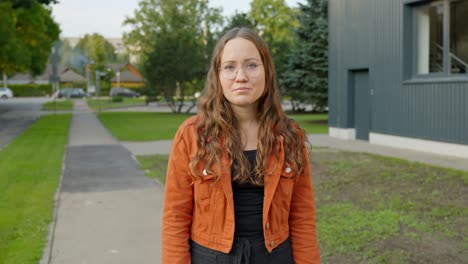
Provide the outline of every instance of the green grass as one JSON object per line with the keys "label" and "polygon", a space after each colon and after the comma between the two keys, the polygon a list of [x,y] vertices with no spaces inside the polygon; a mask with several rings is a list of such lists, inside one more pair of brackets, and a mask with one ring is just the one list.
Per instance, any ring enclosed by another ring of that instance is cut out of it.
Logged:
{"label": "green grass", "polygon": [[111,131],[111,132],[119,141],[151,141],[172,139],[181,123],[191,115],[187,114],[159,113],[149,112],[108,112],[104,113],[99,113],[98,117],[104,126]]}
{"label": "green grass", "polygon": [[124,108],[138,106],[144,106],[145,104],[145,99],[144,97],[136,98],[123,98],[123,102],[112,102],[112,100],[109,96],[109,98],[93,99],[87,99],[87,103],[89,107],[95,111],[99,111],[99,107],[102,110],[111,109]]}
{"label": "green grass", "polygon": [[166,170],[168,162],[168,155],[163,155],[158,154],[154,155],[146,155],[138,156],[136,157],[141,167],[141,168],[149,178],[155,179],[156,178],[160,183],[165,184],[166,172]]}
{"label": "green grass", "polygon": [[[187,114],[161,113],[126,112],[108,112],[104,113],[99,113],[98,117],[106,128],[110,130],[115,137],[122,141],[151,141],[172,139],[181,123],[191,115]],[[328,133],[328,128],[326,124],[327,115],[305,115],[289,115],[293,118],[305,129],[307,133]]]}
{"label": "green grass", "polygon": [[62,115],[44,116],[38,120],[22,134],[0,151],[0,263],[7,264],[26,264],[38,263],[42,255],[48,232],[48,226],[51,221],[54,204],[54,195],[57,188],[62,171],[62,163],[67,142],[71,115]]}
{"label": "green grass", "polygon": [[42,110],[46,111],[63,110],[73,110],[73,101],[71,100],[57,100],[55,101],[47,102],[42,105]]}
{"label": "green grass", "polygon": [[288,118],[289,117],[293,119],[305,130],[307,134],[328,134],[328,115],[326,114],[288,114]]}
{"label": "green grass", "polygon": [[[322,263],[339,264],[370,263],[436,263],[441,264],[464,263],[468,246],[468,207],[468,195],[465,191],[468,187],[468,172],[464,172],[396,159],[362,153],[347,152],[334,149],[315,147],[311,154],[311,163],[317,211],[317,229],[322,259]],[[139,162],[148,175],[156,176],[164,184],[168,155],[138,156]]]}

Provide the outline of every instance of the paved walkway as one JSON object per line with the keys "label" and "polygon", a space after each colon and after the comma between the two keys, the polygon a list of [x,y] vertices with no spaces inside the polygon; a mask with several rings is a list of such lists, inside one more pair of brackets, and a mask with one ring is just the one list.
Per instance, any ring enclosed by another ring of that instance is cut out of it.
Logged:
{"label": "paved walkway", "polygon": [[65,161],[52,237],[42,263],[63,264],[95,264],[160,263],[160,243],[161,217],[163,198],[163,188],[145,176],[128,150],[121,146],[101,124],[89,109],[84,101],[76,100]]}
{"label": "paved walkway", "polygon": [[[450,156],[439,155],[405,149],[370,144],[366,141],[352,140],[343,140],[330,137],[324,134],[315,134],[307,136],[313,147],[327,147],[356,152],[363,152],[398,158],[418,162],[430,164],[438,166],[468,171],[468,159],[466,159]],[[163,140],[165,141],[142,142],[121,142],[122,145],[135,155],[165,154],[170,152],[172,140]]]}

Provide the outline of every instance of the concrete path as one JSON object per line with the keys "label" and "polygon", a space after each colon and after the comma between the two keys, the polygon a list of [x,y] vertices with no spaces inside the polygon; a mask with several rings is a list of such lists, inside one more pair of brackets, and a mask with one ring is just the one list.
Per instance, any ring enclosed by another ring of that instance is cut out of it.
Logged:
{"label": "concrete path", "polygon": [[63,178],[61,184],[55,220],[51,239],[48,250],[44,256],[42,263],[63,264],[95,264],[160,263],[161,216],[163,199],[163,188],[145,176],[128,150],[121,146],[99,122],[94,114],[89,109],[84,101],[76,100],[73,118],[71,125],[68,149],[66,154]]}
{"label": "concrete path", "polygon": [[[439,155],[405,149],[370,144],[366,141],[354,140],[343,140],[330,137],[324,134],[315,134],[307,136],[313,147],[328,147],[355,152],[363,152],[398,158],[418,162],[430,164],[438,166],[468,171],[468,159],[466,159],[450,156]],[[168,140],[164,141],[144,142],[121,142],[123,146],[135,155],[169,154],[172,141]]]}

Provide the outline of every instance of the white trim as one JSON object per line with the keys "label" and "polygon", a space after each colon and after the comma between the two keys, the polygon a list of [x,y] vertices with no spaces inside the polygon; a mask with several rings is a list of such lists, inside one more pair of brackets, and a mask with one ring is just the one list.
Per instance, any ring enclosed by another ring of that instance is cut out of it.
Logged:
{"label": "white trim", "polygon": [[356,139],[356,132],[355,128],[339,128],[329,127],[329,136],[332,137],[349,140],[352,139]]}
{"label": "white trim", "polygon": [[403,137],[383,134],[373,133],[369,133],[369,143],[374,144],[383,145],[393,147],[409,149],[419,151],[432,153],[442,155],[454,156],[462,158],[468,158],[468,145],[457,144],[426,140],[414,138]]}

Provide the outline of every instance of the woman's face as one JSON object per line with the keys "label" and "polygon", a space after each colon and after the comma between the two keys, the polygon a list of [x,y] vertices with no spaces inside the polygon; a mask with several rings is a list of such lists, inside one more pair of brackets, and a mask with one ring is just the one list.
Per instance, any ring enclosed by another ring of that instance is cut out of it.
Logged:
{"label": "woman's face", "polygon": [[246,107],[247,106],[254,106],[263,93],[265,88],[265,72],[259,52],[256,47],[251,41],[241,38],[236,38],[227,42],[223,50],[219,72],[219,77],[222,88],[223,94],[228,101],[234,106]]}

